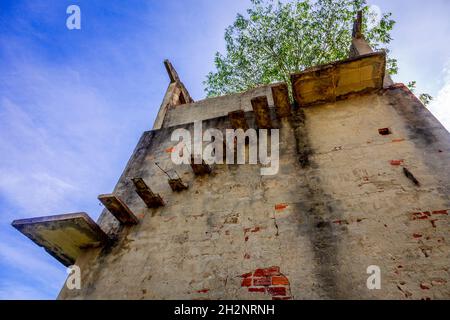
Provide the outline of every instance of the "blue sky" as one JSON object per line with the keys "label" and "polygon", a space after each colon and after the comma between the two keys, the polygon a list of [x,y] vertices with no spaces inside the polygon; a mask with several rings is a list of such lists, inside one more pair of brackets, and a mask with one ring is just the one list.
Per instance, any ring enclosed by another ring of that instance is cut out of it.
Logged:
{"label": "blue sky", "polygon": [[[225,0],[159,1],[135,0],[111,0],[105,1],[77,0],[1,0],[0,7],[0,299],[54,299],[65,280],[65,268],[9,225],[13,219],[45,215],[84,211],[96,219],[101,211],[97,198],[97,194],[111,192],[142,132],[151,128],[169,81],[162,62],[166,57],[171,60],[194,99],[204,98],[203,82],[207,73],[213,69],[214,52],[224,50],[223,29],[233,22],[236,14],[245,10],[250,1]],[[400,74],[393,79],[402,83],[417,79],[419,92],[430,92],[436,99],[429,108],[450,130],[450,19],[450,2],[446,0],[414,1],[400,0],[392,1],[372,0],[383,11],[391,11],[397,24],[393,33],[392,54],[399,60]],[[72,4],[80,5],[82,18],[81,30],[67,30],[66,25],[66,8]]]}

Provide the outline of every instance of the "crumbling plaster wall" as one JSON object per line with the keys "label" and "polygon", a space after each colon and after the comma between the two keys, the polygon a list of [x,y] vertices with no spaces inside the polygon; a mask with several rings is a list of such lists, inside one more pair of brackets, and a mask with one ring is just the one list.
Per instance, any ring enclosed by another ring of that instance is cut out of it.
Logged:
{"label": "crumbling plaster wall", "polygon": [[[103,298],[150,299],[249,299],[390,298],[395,299],[450,298],[449,270],[450,135],[424,107],[402,87],[394,87],[377,93],[355,96],[343,101],[311,107],[279,122],[272,116],[274,123],[280,127],[280,166],[278,175],[261,177],[259,165],[216,165],[211,175],[196,178],[188,165],[174,168],[190,188],[180,193],[171,192],[165,175],[153,164],[158,161],[164,168],[173,168],[170,158],[171,147],[170,134],[178,127],[193,128],[191,123],[144,133],[115,190],[141,221],[137,226],[120,227],[106,210],[99,221],[101,227],[117,240],[107,249],[90,249],[77,260],[82,272],[82,289],[70,291],[63,287],[59,299]],[[158,209],[147,209],[135,192],[129,178],[141,176],[152,189],[163,197],[167,205]],[[368,290],[366,268],[371,265],[381,266],[382,290]],[[227,117],[221,116],[203,122],[204,128],[230,128]],[[414,185],[402,172],[403,165],[420,181],[420,186]],[[220,100],[204,100],[205,107],[220,108]],[[391,128],[392,135],[380,136],[378,128]],[[254,126],[253,112],[246,112],[250,127]],[[169,120],[176,122],[174,113],[169,113]]]}

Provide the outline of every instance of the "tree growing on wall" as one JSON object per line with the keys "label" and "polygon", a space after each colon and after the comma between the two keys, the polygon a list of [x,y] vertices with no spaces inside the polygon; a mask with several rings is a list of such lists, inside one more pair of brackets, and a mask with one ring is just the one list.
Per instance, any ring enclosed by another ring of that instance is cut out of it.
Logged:
{"label": "tree growing on wall", "polygon": [[[309,67],[347,58],[351,42],[353,22],[359,10],[363,10],[364,15],[363,32],[366,39],[374,50],[385,50],[389,53],[387,47],[392,39],[390,33],[395,23],[391,18],[391,13],[381,13],[371,10],[364,0],[290,0],[283,2],[271,0],[251,0],[252,6],[247,11],[246,15],[238,14],[234,23],[225,30],[226,51],[225,55],[217,52],[215,56],[215,63],[216,71],[209,73],[204,83],[206,92],[208,97],[240,92],[259,85],[282,81],[290,83],[289,75]],[[398,70],[396,60],[388,57],[388,70],[390,74],[396,74]]]}

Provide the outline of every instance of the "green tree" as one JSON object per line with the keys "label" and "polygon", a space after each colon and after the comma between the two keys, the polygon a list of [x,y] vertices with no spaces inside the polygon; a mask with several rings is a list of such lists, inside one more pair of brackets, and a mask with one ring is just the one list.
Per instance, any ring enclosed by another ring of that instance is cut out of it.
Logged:
{"label": "green tree", "polygon": [[[390,33],[395,23],[391,18],[391,13],[377,14],[371,10],[364,0],[290,0],[283,2],[268,0],[251,0],[252,6],[247,11],[247,15],[238,14],[234,23],[225,30],[226,54],[217,52],[215,56],[216,71],[208,74],[204,85],[208,97],[244,91],[255,86],[280,81],[290,83],[289,75],[309,67],[347,58],[351,42],[353,23],[359,9],[364,11],[363,32],[366,39],[374,50],[385,50],[389,53],[387,46],[392,39]],[[398,70],[396,60],[388,57],[388,69],[390,74],[396,74]]]}
{"label": "green tree", "polygon": [[[424,93],[423,93],[419,95],[419,99],[425,106],[429,105],[433,98],[430,94]],[[407,86],[411,92],[415,93],[416,91],[416,81],[412,81],[407,84]]]}
{"label": "green tree", "polygon": [[[377,18],[369,9],[364,0],[318,0],[314,1],[306,0],[302,1],[296,0],[284,2],[269,0],[252,0],[252,7],[247,10],[247,15],[238,14],[234,23],[225,30],[226,54],[216,53],[215,60],[216,72],[210,72],[205,82],[207,96],[213,96],[243,91],[260,84],[265,84],[281,81],[290,82],[289,74],[313,66],[347,58],[349,53],[353,23],[359,10],[363,10],[365,18],[363,27],[365,38],[375,50],[386,49],[386,45],[391,41],[390,33],[395,23],[390,17],[391,13],[386,13]],[[396,73],[397,69],[395,60],[389,59],[389,73]]]}

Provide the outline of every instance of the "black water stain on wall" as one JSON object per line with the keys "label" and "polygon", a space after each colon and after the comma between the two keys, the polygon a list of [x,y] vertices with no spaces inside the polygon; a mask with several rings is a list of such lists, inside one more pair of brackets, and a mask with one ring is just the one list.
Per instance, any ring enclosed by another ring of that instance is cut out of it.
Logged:
{"label": "black water stain on wall", "polygon": [[309,141],[306,123],[307,117],[301,108],[298,108],[293,111],[293,116],[291,124],[293,128],[296,141],[298,160],[301,167],[301,175],[297,178],[306,180],[306,187],[298,193],[307,197],[295,204],[295,211],[303,217],[306,223],[299,225],[299,232],[306,235],[310,240],[314,256],[314,263],[316,270],[315,274],[319,282],[317,285],[320,289],[320,296],[331,299],[344,298],[339,294],[338,277],[342,283],[342,275],[337,275],[339,262],[338,252],[340,239],[337,234],[333,229],[334,227],[330,221],[333,219],[339,219],[339,212],[343,211],[338,207],[338,202],[329,195],[325,193],[322,187],[322,182],[319,175],[318,166],[311,157],[314,153]]}

